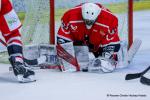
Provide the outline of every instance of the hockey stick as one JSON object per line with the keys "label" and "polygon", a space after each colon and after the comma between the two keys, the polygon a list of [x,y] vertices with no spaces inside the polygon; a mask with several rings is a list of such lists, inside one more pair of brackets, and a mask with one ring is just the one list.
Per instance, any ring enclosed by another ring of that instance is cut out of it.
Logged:
{"label": "hockey stick", "polygon": [[[26,66],[32,67],[34,69],[35,67],[35,69],[39,67],[41,69],[60,69],[60,65],[56,65],[54,64],[52,65],[44,63],[45,61],[41,63],[39,62],[40,58],[35,59],[31,60],[24,58],[24,62]],[[47,56],[46,58],[46,62],[48,60]]]}
{"label": "hockey stick", "polygon": [[80,72],[80,67],[78,63],[76,58],[71,55],[59,44],[58,43],[56,47],[57,49],[57,54],[58,56],[66,61],[71,64],[75,66],[78,72],[79,70]]}
{"label": "hockey stick", "polygon": [[[59,66],[61,65],[53,65],[43,64],[39,64],[38,59],[29,60],[29,59],[24,58],[23,61],[24,59],[24,63],[26,67],[30,67],[32,69],[59,69],[59,71],[61,67]],[[12,71],[14,69],[11,67],[9,67],[9,71]]]}
{"label": "hockey stick", "polygon": [[139,78],[143,75],[148,71],[150,70],[150,66],[143,71],[139,73],[129,74],[126,75],[125,80],[130,80],[134,79]]}
{"label": "hockey stick", "polygon": [[1,38],[0,41],[6,48],[7,46],[7,45]]}
{"label": "hockey stick", "polygon": [[141,83],[146,85],[150,85],[150,79],[145,77],[142,75],[140,79],[140,81]]}

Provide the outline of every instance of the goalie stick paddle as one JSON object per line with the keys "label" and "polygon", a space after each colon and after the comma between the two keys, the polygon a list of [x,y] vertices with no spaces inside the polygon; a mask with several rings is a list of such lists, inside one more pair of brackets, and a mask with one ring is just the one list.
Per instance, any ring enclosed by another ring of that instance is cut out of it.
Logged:
{"label": "goalie stick paddle", "polygon": [[139,78],[143,75],[148,71],[150,70],[150,66],[143,71],[139,73],[129,74],[126,75],[125,80],[130,80],[134,79]]}
{"label": "goalie stick paddle", "polygon": [[129,49],[128,52],[128,57],[127,55],[128,59],[127,57],[128,61],[128,65],[129,64],[133,61],[132,60],[138,51],[142,43],[143,42],[139,39],[135,39],[133,43]]}
{"label": "goalie stick paddle", "polygon": [[75,66],[78,72],[79,70],[80,72],[80,67],[75,57],[74,57],[70,54],[59,44],[58,43],[56,47],[57,49],[57,54],[58,56],[66,61],[71,64]]}

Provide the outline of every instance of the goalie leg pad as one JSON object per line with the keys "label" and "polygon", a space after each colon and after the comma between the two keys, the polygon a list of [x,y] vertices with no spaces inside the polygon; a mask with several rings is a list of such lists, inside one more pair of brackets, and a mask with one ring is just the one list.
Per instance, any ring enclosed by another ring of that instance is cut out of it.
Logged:
{"label": "goalie leg pad", "polygon": [[58,44],[56,47],[57,49],[57,54],[60,59],[60,62],[62,66],[61,68],[63,72],[69,72],[80,71],[80,67],[76,58],[75,55],[73,44],[72,42],[68,42],[70,43],[60,44],[62,45]]}

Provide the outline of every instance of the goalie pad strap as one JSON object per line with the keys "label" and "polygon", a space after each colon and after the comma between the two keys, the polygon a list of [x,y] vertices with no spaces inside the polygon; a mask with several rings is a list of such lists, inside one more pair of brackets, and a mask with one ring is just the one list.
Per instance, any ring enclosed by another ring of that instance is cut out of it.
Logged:
{"label": "goalie pad strap", "polygon": [[71,55],[59,44],[58,43],[56,47],[57,49],[57,54],[58,56],[66,61],[71,64],[75,66],[78,72],[79,70],[80,72],[80,67],[78,63],[76,58]]}

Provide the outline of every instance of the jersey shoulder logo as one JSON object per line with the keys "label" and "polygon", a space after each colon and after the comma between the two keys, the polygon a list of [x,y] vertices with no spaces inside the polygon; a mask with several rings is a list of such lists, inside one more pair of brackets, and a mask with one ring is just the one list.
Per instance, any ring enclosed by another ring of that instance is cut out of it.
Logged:
{"label": "jersey shoulder logo", "polygon": [[17,15],[14,10],[11,10],[10,12],[4,15],[4,17],[6,21],[10,31],[12,31],[16,29],[21,26],[21,23]]}
{"label": "jersey shoulder logo", "polygon": [[76,29],[77,31],[77,26],[70,25],[71,29],[75,31]]}
{"label": "jersey shoulder logo", "polygon": [[110,38],[107,34],[106,36],[106,40],[109,41],[113,40],[115,38],[113,37]]}

